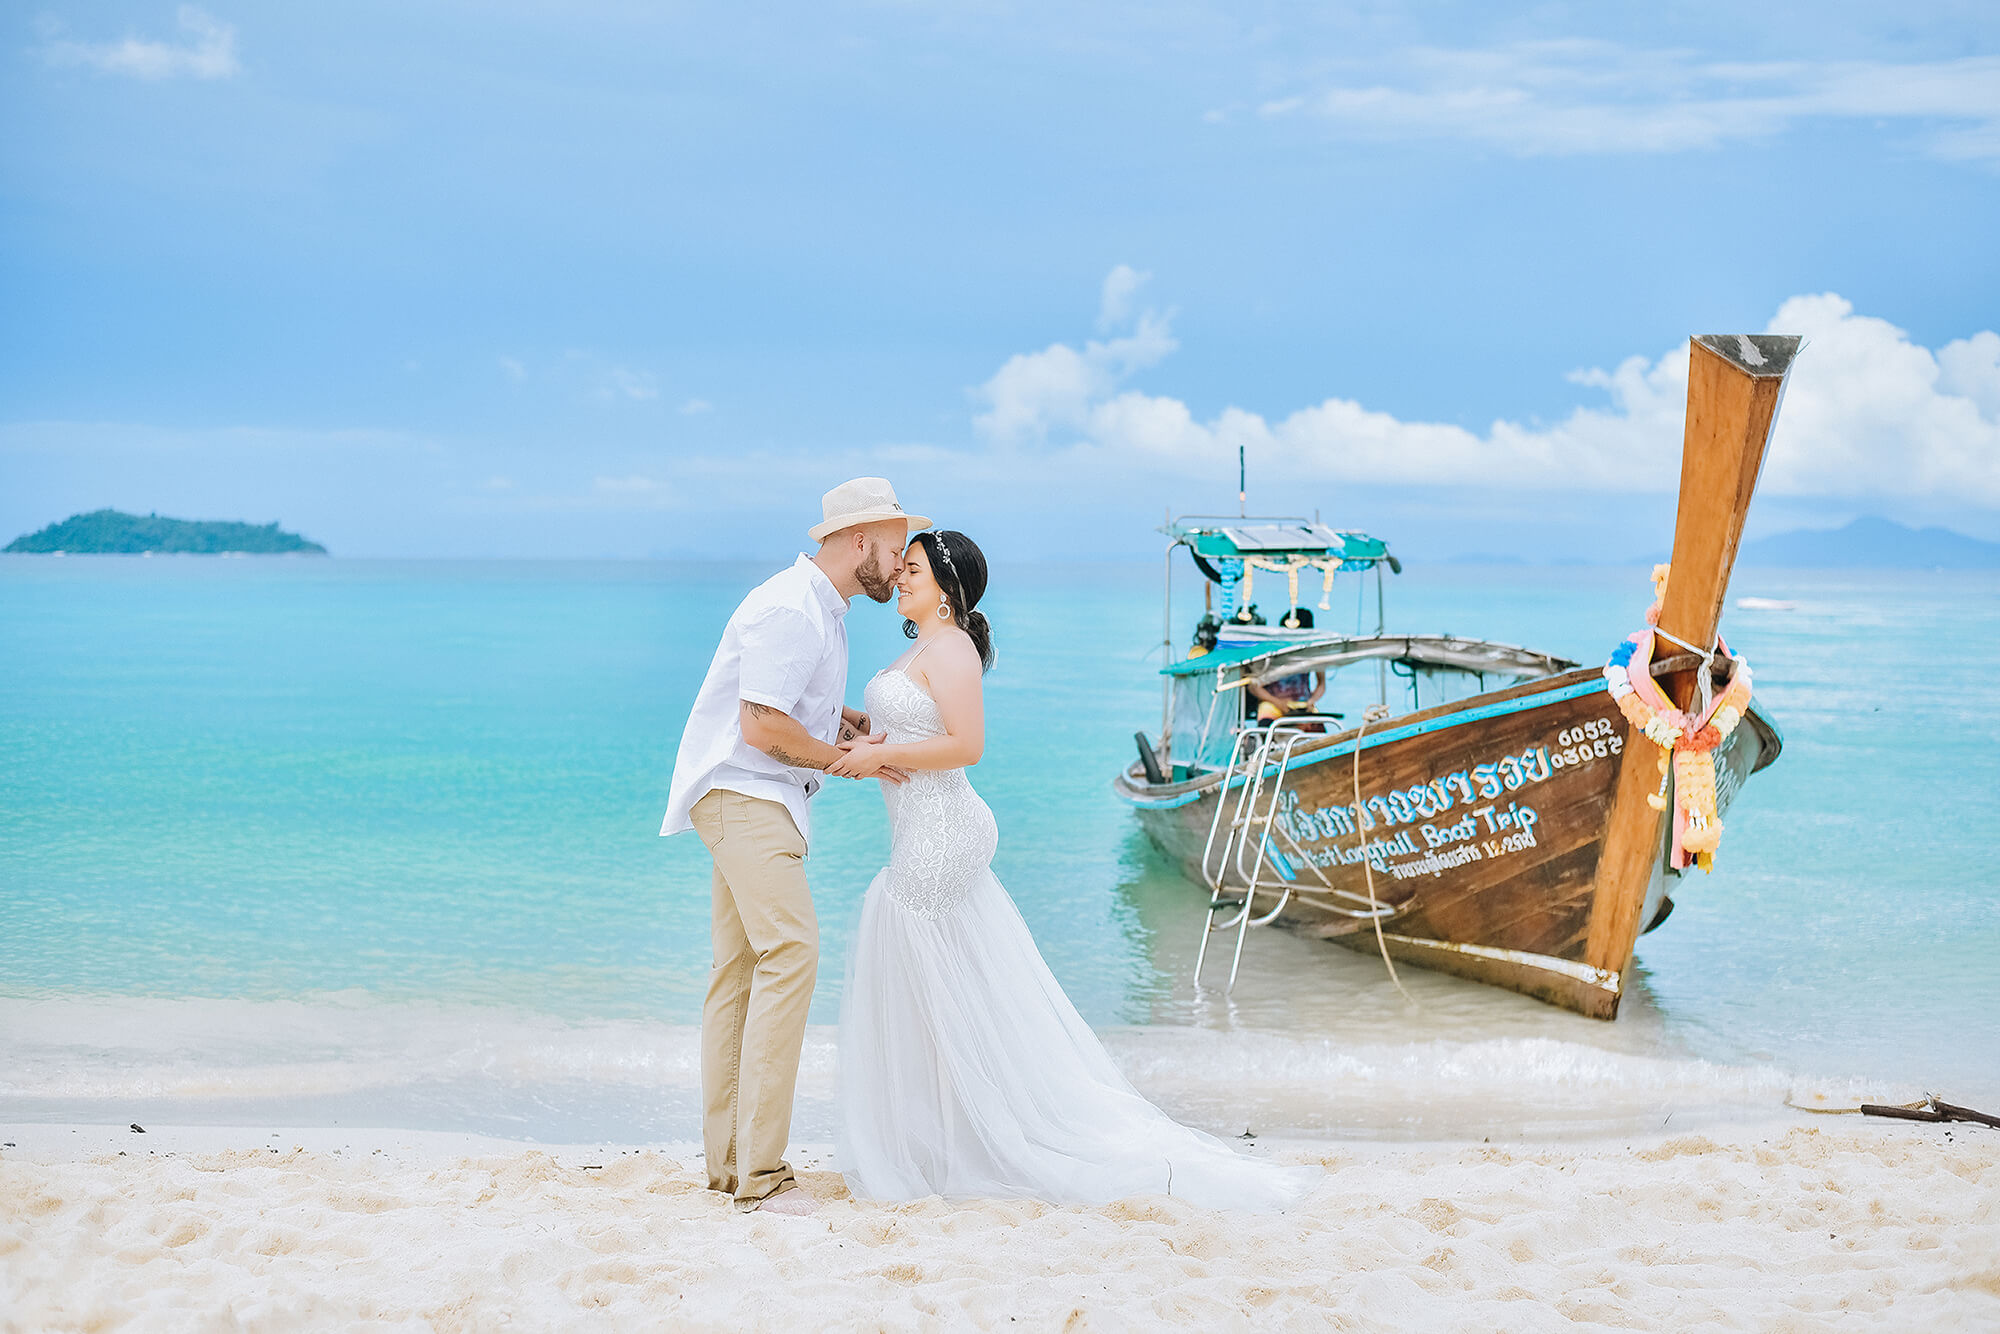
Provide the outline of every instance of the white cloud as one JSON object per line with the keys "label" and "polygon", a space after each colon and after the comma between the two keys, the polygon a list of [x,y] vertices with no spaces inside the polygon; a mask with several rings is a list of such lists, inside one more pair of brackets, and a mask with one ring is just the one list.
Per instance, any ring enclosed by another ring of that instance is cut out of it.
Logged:
{"label": "white cloud", "polygon": [[[1350,482],[1620,492],[1670,492],[1677,484],[1689,354],[1684,343],[1655,358],[1631,356],[1614,369],[1574,373],[1572,381],[1605,392],[1606,405],[1579,407],[1551,427],[1496,420],[1483,434],[1445,423],[1406,421],[1348,399],[1330,398],[1274,420],[1234,407],[1202,422],[1181,401],[1125,387],[1128,377],[1159,362],[1176,347],[1165,318],[1147,312],[1132,338],[1074,348],[1061,344],[1012,358],[977,392],[985,405],[976,426],[993,444],[1016,448],[1052,445],[1120,467],[1213,476],[1227,472],[1238,444],[1294,476]],[[2000,507],[2000,334],[1985,331],[1932,352],[1886,321],[1854,314],[1851,304],[1834,294],[1795,297],[1782,304],[1766,331],[1804,334],[1809,342],[1793,373],[1765,467],[1764,490],[1802,497],[1905,497]]]}
{"label": "white cloud", "polygon": [[1814,340],[1782,406],[1783,420],[1766,470],[1770,484],[1781,494],[1859,496],[1882,494],[1958,499],[1984,506],[2000,506],[2000,336],[1988,330],[1930,351],[1884,320],[1853,315],[1850,303],[1832,294],[1788,300],[1772,323],[1796,327]]}
{"label": "white cloud", "polygon": [[1377,139],[1446,138],[1486,143],[1522,155],[1675,152],[1767,137],[1807,121],[1845,119],[1906,123],[1923,133],[1926,150],[1942,158],[2000,163],[2000,55],[1897,65],[1870,61],[1731,63],[1699,59],[1691,52],[1634,50],[1606,42],[1573,40],[1516,44],[1489,50],[1414,49],[1389,62],[1394,78],[1334,85],[1269,100],[1258,108],[1265,117],[1313,115],[1356,137]]}
{"label": "white cloud", "polygon": [[527,370],[524,364],[516,358],[504,355],[498,358],[498,364],[506,375],[511,379],[518,382],[527,379]]}
{"label": "white cloud", "polygon": [[599,381],[598,396],[607,399],[621,396],[634,401],[649,401],[658,398],[657,379],[650,373],[618,365],[604,372]]}
{"label": "white cloud", "polygon": [[203,79],[224,79],[241,72],[236,52],[236,29],[195,6],[184,5],[177,10],[177,24],[186,40],[178,44],[168,40],[151,40],[129,34],[117,42],[94,43],[57,39],[43,47],[43,56],[50,64],[92,67],[102,72],[150,80],[184,77]]}
{"label": "white cloud", "polygon": [[688,399],[680,406],[679,411],[681,415],[691,416],[706,414],[713,411],[713,405],[707,401],[697,397]]}
{"label": "white cloud", "polygon": [[1099,332],[1106,332],[1127,322],[1131,315],[1133,299],[1153,275],[1149,272],[1138,271],[1125,264],[1119,264],[1108,273],[1102,283],[1097,327]]}
{"label": "white cloud", "polygon": [[[1135,328],[1123,337],[1087,342],[1081,352],[1060,342],[1036,353],[1016,354],[975,395],[986,409],[976,418],[976,427],[989,438],[1007,442],[1045,440],[1052,431],[1083,431],[1093,410],[1126,378],[1163,360],[1179,346],[1170,331],[1172,314],[1148,309],[1138,316]],[[1125,303],[1147,277],[1121,265],[1111,271],[1103,285],[1103,306],[1109,310],[1115,293]],[[1121,311],[1120,323],[1130,314]]]}
{"label": "white cloud", "polygon": [[1968,399],[1977,405],[1982,416],[2000,419],[2000,333],[1985,330],[1968,339],[1955,341],[1939,350],[1940,386],[1948,393]]}

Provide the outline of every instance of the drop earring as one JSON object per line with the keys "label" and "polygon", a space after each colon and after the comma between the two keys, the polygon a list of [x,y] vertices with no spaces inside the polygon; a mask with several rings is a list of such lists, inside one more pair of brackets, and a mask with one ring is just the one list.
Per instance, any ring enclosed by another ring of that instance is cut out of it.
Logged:
{"label": "drop earring", "polygon": [[942,621],[949,621],[951,618],[951,612],[947,600],[941,597],[937,607],[936,616]]}

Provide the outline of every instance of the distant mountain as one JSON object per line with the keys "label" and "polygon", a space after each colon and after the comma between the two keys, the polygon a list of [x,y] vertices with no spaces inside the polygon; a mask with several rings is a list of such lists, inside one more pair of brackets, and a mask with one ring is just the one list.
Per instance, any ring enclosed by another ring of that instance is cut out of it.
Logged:
{"label": "distant mountain", "polygon": [[230,521],[191,521],[152,515],[140,516],[107,509],[74,516],[17,539],[3,549],[7,553],[115,554],[175,553],[194,554],[326,554],[325,547],[283,530],[276,523],[260,526]]}
{"label": "distant mountain", "polygon": [[1756,566],[1981,569],[2000,569],[2000,543],[1986,542],[1941,527],[1911,528],[1880,517],[1865,517],[1833,530],[1796,530],[1745,544],[1739,554],[1739,564]]}

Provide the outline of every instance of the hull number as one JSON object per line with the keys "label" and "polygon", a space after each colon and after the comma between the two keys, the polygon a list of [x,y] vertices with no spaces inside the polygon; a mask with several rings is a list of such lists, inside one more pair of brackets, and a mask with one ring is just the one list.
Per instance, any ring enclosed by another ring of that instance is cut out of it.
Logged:
{"label": "hull number", "polygon": [[1621,754],[1625,739],[1621,731],[1606,717],[1561,730],[1557,735],[1555,746],[1549,753],[1549,764],[1556,769],[1576,767]]}

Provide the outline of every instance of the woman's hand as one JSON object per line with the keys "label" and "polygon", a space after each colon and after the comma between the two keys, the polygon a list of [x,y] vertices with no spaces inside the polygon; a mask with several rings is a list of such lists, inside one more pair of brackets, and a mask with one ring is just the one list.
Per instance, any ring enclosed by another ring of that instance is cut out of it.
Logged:
{"label": "woman's hand", "polygon": [[851,778],[861,778],[869,776],[878,771],[882,764],[881,745],[868,739],[856,739],[839,743],[844,753],[827,767],[827,774]]}
{"label": "woman's hand", "polygon": [[902,771],[887,764],[886,732],[840,743],[843,755],[826,769],[830,775],[861,779],[871,777],[880,777],[893,783],[900,783],[908,776]]}

